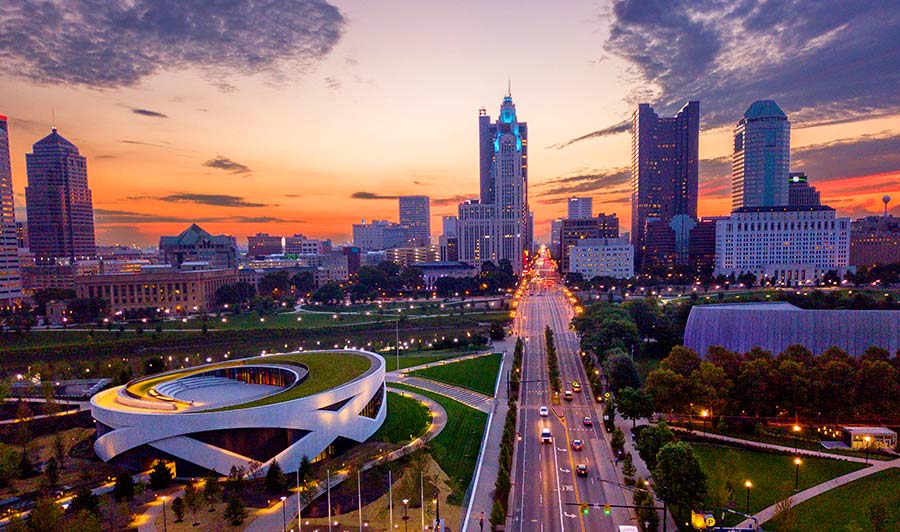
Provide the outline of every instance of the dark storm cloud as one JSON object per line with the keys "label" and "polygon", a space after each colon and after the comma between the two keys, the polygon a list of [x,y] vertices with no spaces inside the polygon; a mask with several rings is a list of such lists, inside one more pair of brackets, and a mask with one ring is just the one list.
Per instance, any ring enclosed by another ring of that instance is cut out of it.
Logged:
{"label": "dark storm cloud", "polygon": [[[900,47],[897,43],[897,28],[900,23],[900,3],[895,1],[799,0],[740,1],[704,0],[617,0],[612,7],[612,23],[605,50],[628,61],[636,70],[641,87],[640,100],[653,102],[656,111],[670,115],[689,99],[699,99],[704,128],[734,125],[751,103],[758,99],[775,99],[798,127],[835,123],[900,112]],[[592,133],[572,140],[592,139]],[[652,95],[646,94],[646,86],[652,87]]]}
{"label": "dark storm cloud", "polygon": [[158,112],[146,109],[136,108],[132,108],[132,113],[137,114],[143,116],[155,118],[162,118],[169,119],[168,115]]}
{"label": "dark storm cloud", "polygon": [[230,85],[221,78],[232,74],[247,75],[263,72],[278,74],[288,71],[303,71],[330,52],[341,36],[346,21],[338,8],[323,0],[263,0],[188,2],[180,0],[136,0],[129,2],[106,2],[98,0],[5,0],[0,6],[0,60],[6,73],[41,83],[82,85],[99,88],[135,86],[144,78],[160,71],[195,68],[204,71],[219,85]]}
{"label": "dark storm cloud", "polygon": [[236,174],[247,174],[251,172],[250,167],[232,160],[230,158],[222,156],[217,156],[213,159],[211,159],[203,163],[204,166],[225,171]]}
{"label": "dark storm cloud", "polygon": [[381,195],[376,193],[361,191],[359,192],[354,192],[350,197],[354,199],[378,200],[393,199],[398,199],[400,196],[392,195]]}
{"label": "dark storm cloud", "polygon": [[264,207],[268,204],[250,202],[241,197],[228,195],[202,194],[196,193],[180,193],[157,198],[161,201],[180,203],[190,203],[215,206],[224,207]]}
{"label": "dark storm cloud", "polygon": [[154,223],[212,223],[217,222],[240,223],[305,223],[305,220],[279,218],[270,216],[260,216],[256,217],[248,216],[216,217],[184,217],[168,215],[161,215],[133,212],[135,211],[100,209],[93,210],[99,224],[131,224]]}

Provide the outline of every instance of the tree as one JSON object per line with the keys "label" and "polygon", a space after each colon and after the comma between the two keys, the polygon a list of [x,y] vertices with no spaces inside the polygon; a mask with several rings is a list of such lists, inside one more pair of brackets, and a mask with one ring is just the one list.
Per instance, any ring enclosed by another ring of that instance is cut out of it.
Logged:
{"label": "tree", "polygon": [[635,438],[635,446],[640,456],[651,472],[655,470],[657,465],[657,456],[660,450],[666,445],[676,440],[674,434],[665,422],[661,421],[655,425],[642,426],[640,431],[636,431]]}
{"label": "tree", "polygon": [[605,373],[608,378],[609,385],[613,393],[617,393],[621,389],[628,387],[638,389],[641,384],[637,369],[632,358],[624,354],[620,354],[608,358],[605,365]]}
{"label": "tree", "polygon": [[675,346],[671,351],[669,355],[660,362],[660,369],[667,369],[685,377],[689,377],[691,373],[699,367],[702,360],[700,356],[693,350],[683,346]]}
{"label": "tree", "polygon": [[276,271],[267,273],[258,281],[258,290],[260,295],[270,296],[275,299],[279,299],[289,293],[291,285],[290,273],[285,270],[278,270]]}
{"label": "tree", "polygon": [[61,432],[59,431],[54,433],[53,446],[54,457],[61,468],[64,469],[68,451],[68,448]]}
{"label": "tree", "polygon": [[182,497],[176,497],[172,502],[171,507],[172,511],[175,516],[177,522],[183,521],[185,514],[186,509],[184,501]]}
{"label": "tree", "polygon": [[202,502],[202,495],[191,481],[185,487],[183,499],[185,504],[193,517],[195,517],[198,509]]}
{"label": "tree", "polygon": [[210,507],[210,511],[214,511],[215,507],[215,503],[220,497],[222,490],[217,478],[215,475],[208,475],[205,479],[203,494],[204,499]]}
{"label": "tree", "polygon": [[86,486],[82,486],[77,492],[70,505],[70,510],[74,512],[82,511],[83,510],[99,515],[100,504],[99,497],[93,494],[91,490]]}
{"label": "tree", "polygon": [[635,388],[627,387],[620,390],[616,395],[616,399],[617,409],[621,414],[624,419],[629,419],[633,421],[633,427],[636,427],[636,419],[649,418],[653,413],[653,399],[650,395]]}
{"label": "tree", "polygon": [[707,361],[703,361],[691,374],[688,380],[690,387],[690,392],[694,403],[708,408],[714,413],[720,413],[724,410],[733,385],[723,369]]}
{"label": "tree", "polygon": [[149,475],[150,486],[154,491],[164,489],[169,487],[173,479],[172,472],[165,462],[157,460],[154,464]]}
{"label": "tree", "polygon": [[273,460],[266,473],[265,482],[266,491],[271,494],[277,494],[283,492],[286,486],[283,470],[277,460]]}
{"label": "tree", "polygon": [[797,521],[798,515],[794,505],[794,501],[789,489],[785,487],[781,490],[778,501],[775,506],[775,511],[770,522],[773,527],[780,532],[800,532],[797,527]]}
{"label": "tree", "polygon": [[45,465],[44,470],[45,479],[48,487],[52,489],[56,487],[59,481],[60,472],[58,463],[54,457],[51,457]]}
{"label": "tree", "polygon": [[296,292],[303,294],[310,292],[315,288],[315,278],[312,272],[304,271],[296,274],[292,279],[292,283]]}
{"label": "tree", "polygon": [[134,497],[135,494],[133,478],[130,474],[123,472],[116,477],[112,493],[115,500],[119,502],[124,501],[131,501]]}
{"label": "tree", "polygon": [[152,356],[144,360],[143,364],[144,370],[144,375],[151,375],[159,373],[166,369],[166,363],[164,359],[160,356]]}
{"label": "tree", "polygon": [[91,298],[79,298],[71,300],[67,305],[67,309],[70,314],[72,323],[95,323],[108,313],[109,309],[109,302],[102,298],[95,297]]}
{"label": "tree", "polygon": [[615,428],[610,442],[611,447],[614,453],[618,457],[623,453],[626,440],[623,432],[619,428]]}
{"label": "tree", "polygon": [[407,267],[400,272],[399,277],[402,286],[408,289],[417,289],[423,284],[424,278],[424,273],[420,268],[412,267]]}
{"label": "tree", "polygon": [[622,468],[622,472],[625,479],[625,483],[628,485],[634,485],[635,481],[634,476],[637,470],[633,463],[633,461],[631,453],[627,453],[625,456]]}
{"label": "tree", "polygon": [[243,489],[244,485],[244,478],[246,474],[246,469],[242,466],[232,465],[226,480],[226,485],[227,489],[238,494]]}
{"label": "tree", "polygon": [[662,447],[657,456],[657,464],[654,473],[657,494],[670,505],[685,511],[701,504],[706,496],[707,488],[707,479],[690,445],[684,442],[671,442]]}
{"label": "tree", "polygon": [[64,520],[66,532],[103,532],[104,528],[103,523],[98,515],[95,513],[82,510],[73,514],[72,516]]}
{"label": "tree", "polygon": [[690,386],[687,378],[668,369],[657,369],[649,373],[644,389],[653,399],[656,411],[667,412],[675,411],[682,412],[688,410],[690,401]]}
{"label": "tree", "polygon": [[228,501],[224,513],[225,520],[230,526],[237,527],[242,525],[247,516],[247,512],[241,500],[235,496],[231,496]]}
{"label": "tree", "polygon": [[63,516],[62,508],[50,497],[40,497],[35,503],[31,511],[29,521],[29,528],[36,532],[54,532],[59,530]]}
{"label": "tree", "polygon": [[312,296],[313,301],[325,304],[335,302],[339,303],[344,299],[344,291],[336,282],[328,282],[315,291]]}
{"label": "tree", "polygon": [[491,324],[489,333],[491,340],[495,341],[499,341],[505,339],[505,330],[503,324],[499,322],[492,322]]}
{"label": "tree", "polygon": [[298,472],[299,480],[301,485],[305,484],[311,480],[312,480],[312,467],[308,457],[309,456],[303,455],[301,459],[300,463],[298,467]]}

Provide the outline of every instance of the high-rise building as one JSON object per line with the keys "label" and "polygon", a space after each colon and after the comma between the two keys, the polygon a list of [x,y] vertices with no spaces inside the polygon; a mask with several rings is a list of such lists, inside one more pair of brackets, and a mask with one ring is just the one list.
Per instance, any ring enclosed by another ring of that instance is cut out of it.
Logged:
{"label": "high-rise building", "polygon": [[18,250],[17,227],[16,225],[10,159],[8,125],[7,117],[0,114],[0,307],[10,306],[19,302],[22,297],[22,291]]}
{"label": "high-rise building", "polygon": [[568,250],[569,256],[570,272],[581,274],[585,280],[589,280],[595,277],[629,278],[634,276],[633,247],[626,238],[590,238],[580,240]]}
{"label": "high-rise building", "polygon": [[601,213],[596,218],[580,219],[562,219],[560,227],[560,245],[555,255],[559,257],[560,270],[563,274],[570,272],[570,249],[583,239],[606,239],[619,237],[619,220],[615,214],[608,215]]}
{"label": "high-rise building", "polygon": [[353,244],[363,250],[380,250],[407,246],[410,239],[409,229],[400,224],[383,220],[374,220],[368,223],[364,220],[359,224],[353,224],[352,228]]}
{"label": "high-rise building", "polygon": [[431,242],[430,205],[430,200],[428,196],[399,196],[399,223],[407,229],[409,234],[410,244],[417,246],[429,246]]}
{"label": "high-rise building", "polygon": [[676,215],[684,214],[693,218],[697,218],[698,184],[699,102],[691,101],[682,107],[674,117],[659,117],[649,104],[640,104],[632,115],[632,161],[631,165],[632,203],[632,222],[631,233],[637,261],[640,265],[647,219],[655,219],[666,224]]}
{"label": "high-rise building", "polygon": [[33,153],[26,154],[27,177],[26,202],[30,247],[38,262],[51,262],[55,259],[81,260],[93,257],[96,249],[91,191],[88,187],[86,159],[73,144],[60,135],[54,126],[51,133],[33,145]]}
{"label": "high-rise building", "polygon": [[806,174],[802,172],[793,172],[789,174],[789,183],[788,187],[789,197],[788,206],[795,207],[816,206],[821,205],[820,192],[808,183],[808,179]]}
{"label": "high-rise building", "polygon": [[592,198],[588,197],[572,197],[568,199],[568,204],[567,219],[588,219],[593,217],[593,213]]}
{"label": "high-rise building", "polygon": [[212,269],[234,269],[238,268],[237,251],[237,243],[235,237],[227,235],[212,235],[195,224],[193,224],[177,236],[162,236],[159,243],[160,257],[163,262],[179,267],[186,262],[207,262]]}
{"label": "high-rise building", "polygon": [[20,249],[29,248],[29,243],[27,227],[27,222],[15,221],[17,240],[17,244]]}
{"label": "high-rise building", "polygon": [[513,99],[509,93],[503,98],[498,119],[493,124],[484,109],[479,110],[480,201],[467,201],[459,206],[458,232],[460,260],[477,266],[486,261],[497,263],[502,260],[509,260],[517,274],[522,271],[526,253],[531,251],[531,217],[528,204],[527,173],[528,166],[527,151],[527,124],[518,120]]}
{"label": "high-rise building", "polygon": [[248,236],[248,255],[252,257],[272,255],[276,255],[284,253],[284,237],[277,235],[270,235],[267,233],[257,233],[256,235]]}
{"label": "high-rise building", "polygon": [[456,238],[457,234],[458,216],[442,216],[442,233],[444,236]]}
{"label": "high-rise building", "polygon": [[732,209],[736,210],[745,207],[775,207],[789,205],[790,123],[786,115],[774,100],[760,100],[751,104],[734,130],[732,165]]}

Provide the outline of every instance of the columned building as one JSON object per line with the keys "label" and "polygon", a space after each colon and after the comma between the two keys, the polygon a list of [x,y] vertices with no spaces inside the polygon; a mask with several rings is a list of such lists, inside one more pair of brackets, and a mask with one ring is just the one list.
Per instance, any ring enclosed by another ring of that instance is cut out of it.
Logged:
{"label": "columned building", "polygon": [[499,118],[493,124],[484,109],[479,111],[480,199],[464,203],[459,206],[458,231],[460,260],[477,266],[486,261],[497,263],[501,260],[509,260],[516,274],[521,273],[526,256],[531,249],[531,218],[528,202],[527,123],[519,121],[511,94],[506,94],[501,105]]}
{"label": "columned building", "polygon": [[50,134],[33,145],[33,153],[26,154],[28,186],[25,191],[30,247],[38,262],[48,263],[58,259],[81,260],[94,257],[96,253],[91,191],[88,187],[86,159],[73,144],[59,134],[54,126]]}
{"label": "columned building", "polygon": [[790,127],[790,123],[786,115],[774,100],[760,100],[751,104],[735,128],[733,140],[732,173],[732,209],[736,210],[745,207],[776,207],[789,205]]}
{"label": "columned building", "polygon": [[0,308],[14,305],[21,301],[22,291],[18,250],[17,224],[15,220],[14,199],[12,183],[10,159],[8,126],[7,117],[0,115]]}
{"label": "columned building", "polygon": [[697,218],[698,185],[699,102],[691,101],[684,105],[674,117],[659,117],[649,104],[640,104],[632,115],[632,160],[631,164],[632,204],[632,242],[635,248],[636,262],[640,264],[643,251],[646,227],[649,219],[668,224],[677,214]]}

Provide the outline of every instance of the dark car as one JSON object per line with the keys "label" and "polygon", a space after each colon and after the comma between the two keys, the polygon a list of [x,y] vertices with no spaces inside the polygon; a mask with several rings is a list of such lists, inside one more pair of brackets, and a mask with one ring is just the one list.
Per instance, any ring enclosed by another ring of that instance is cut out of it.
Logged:
{"label": "dark car", "polygon": [[579,439],[574,439],[572,442],[572,449],[575,451],[579,451],[583,450],[583,441]]}
{"label": "dark car", "polygon": [[583,477],[587,477],[588,475],[588,469],[586,465],[584,464],[578,464],[576,467],[576,471],[577,475]]}
{"label": "dark car", "polygon": [[584,426],[592,426],[593,424],[592,419],[590,416],[586,416],[583,418],[583,422]]}

